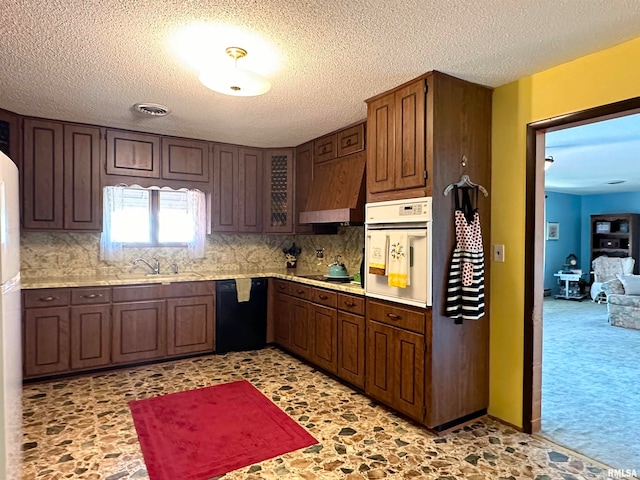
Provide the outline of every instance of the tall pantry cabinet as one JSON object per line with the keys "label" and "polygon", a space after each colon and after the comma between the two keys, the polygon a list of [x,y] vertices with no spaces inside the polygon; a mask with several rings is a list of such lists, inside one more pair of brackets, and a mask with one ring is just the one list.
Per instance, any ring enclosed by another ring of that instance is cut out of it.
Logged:
{"label": "tall pantry cabinet", "polygon": [[[481,223],[485,256],[485,316],[476,321],[464,321],[461,325],[443,315],[450,258],[455,243],[453,194],[445,196],[443,192],[448,185],[460,181],[462,175],[468,175],[474,183],[482,185],[491,191],[491,89],[437,72],[430,72],[368,100],[367,133],[367,203],[429,196],[433,198],[432,249],[433,307],[425,319],[424,337],[425,409],[423,423],[432,428],[442,428],[449,423],[485,410],[488,405],[488,381],[489,271],[490,197],[478,196],[478,206]],[[376,322],[367,311],[367,329]],[[376,347],[368,342],[367,349]],[[368,379],[372,374],[367,370]]]}

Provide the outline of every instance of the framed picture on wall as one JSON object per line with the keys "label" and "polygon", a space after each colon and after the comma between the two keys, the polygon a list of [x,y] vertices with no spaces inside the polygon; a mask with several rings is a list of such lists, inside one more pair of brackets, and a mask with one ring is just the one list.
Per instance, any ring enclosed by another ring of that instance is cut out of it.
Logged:
{"label": "framed picture on wall", "polygon": [[549,240],[559,240],[559,230],[560,226],[558,222],[547,222],[546,231],[546,239]]}

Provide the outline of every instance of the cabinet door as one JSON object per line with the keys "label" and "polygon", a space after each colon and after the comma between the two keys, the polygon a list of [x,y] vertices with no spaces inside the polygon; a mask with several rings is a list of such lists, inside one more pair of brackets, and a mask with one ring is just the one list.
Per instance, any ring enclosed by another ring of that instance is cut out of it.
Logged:
{"label": "cabinet door", "polygon": [[86,305],[71,307],[71,369],[94,368],[109,365],[111,360],[110,348],[111,344],[111,318],[109,305]]}
{"label": "cabinet door", "polygon": [[425,176],[426,166],[425,143],[425,80],[420,80],[399,90],[395,94],[395,148],[394,173],[395,181],[394,190],[400,190],[424,186],[426,182]]}
{"label": "cabinet door", "polygon": [[186,139],[174,138],[162,138],[161,142],[162,152],[161,160],[162,162],[162,179],[182,180],[200,182],[209,182],[209,144],[206,142]]}
{"label": "cabinet door", "polygon": [[4,153],[16,163],[20,167],[21,156],[20,139],[19,117],[18,115],[8,111],[0,109],[0,151]]}
{"label": "cabinet door", "polygon": [[365,124],[362,123],[343,130],[337,133],[337,151],[338,157],[349,155],[362,150],[365,148],[364,143]]}
{"label": "cabinet door", "polygon": [[335,309],[313,304],[313,317],[311,335],[312,348],[311,357],[311,361],[320,367],[332,373],[337,373],[338,354],[337,341],[337,313]]}
{"label": "cabinet door", "polygon": [[291,297],[280,293],[275,294],[275,306],[274,311],[275,315],[274,322],[274,337],[275,343],[287,349],[291,349],[292,342],[291,339],[291,328],[292,304]]}
{"label": "cabinet door", "polygon": [[151,301],[117,304],[113,304],[113,322],[112,355],[113,363],[126,363],[163,357],[166,352],[166,311],[165,300],[161,301]]}
{"label": "cabinet door", "polygon": [[337,373],[339,377],[352,384],[360,388],[364,389],[365,385],[365,321],[364,317],[343,312],[338,312],[337,318],[338,324],[338,360]]}
{"label": "cabinet door", "polygon": [[365,390],[367,394],[382,401],[390,406],[394,405],[395,392],[394,389],[394,375],[393,346],[395,339],[396,329],[392,327],[373,321],[367,321],[366,327],[367,331],[366,354],[366,383]]}
{"label": "cabinet door", "polygon": [[319,163],[331,160],[337,157],[337,138],[336,134],[331,134],[326,136],[325,136],[318,139],[313,142],[314,148],[314,162]]}
{"label": "cabinet door", "polygon": [[173,355],[186,354],[206,351],[213,352],[214,338],[214,313],[213,296],[199,296],[199,297],[167,299],[167,355]]}
{"label": "cabinet door", "polygon": [[213,171],[214,182],[213,191],[212,226],[214,232],[238,232],[238,227],[237,221],[238,217],[237,187],[238,189],[238,148],[226,145],[214,144]]}
{"label": "cabinet door", "polygon": [[100,132],[98,128],[70,125],[64,125],[64,226],[64,230],[101,231],[102,219],[100,181]]}
{"label": "cabinet door", "polygon": [[308,233],[312,232],[312,226],[309,224],[300,224],[299,219],[300,213],[306,210],[306,205],[311,189],[313,178],[313,143],[309,142],[296,148],[295,161],[295,198],[294,213],[295,217],[294,221],[296,234]]}
{"label": "cabinet door", "polygon": [[63,194],[63,167],[64,163],[63,152],[63,125],[59,123],[27,118],[24,122],[24,150],[22,183],[23,181],[23,225],[25,229],[41,230],[50,230],[63,229],[64,225],[63,214],[64,209]]}
{"label": "cabinet door", "polygon": [[312,351],[310,339],[313,316],[313,307],[311,303],[303,300],[292,299],[291,320],[291,350],[295,353],[306,359],[311,359],[312,355]]}
{"label": "cabinet door", "polygon": [[395,391],[395,397],[392,406],[398,410],[417,420],[422,421],[424,416],[424,335],[396,328],[393,358],[393,364]]}
{"label": "cabinet door", "polygon": [[55,307],[53,308],[44,308],[26,309],[25,313],[24,336],[24,368],[26,377],[33,377],[56,373],[62,373],[69,370],[69,307]]}
{"label": "cabinet door", "polygon": [[268,233],[293,233],[293,153],[291,149],[282,150],[266,150],[265,155],[265,204],[266,208],[263,232]]}
{"label": "cabinet door", "polygon": [[396,131],[395,126],[395,95],[391,93],[373,101],[368,105],[367,128],[367,193],[379,193],[394,190],[395,140]]}
{"label": "cabinet door", "polygon": [[239,185],[237,190],[238,198],[238,231],[248,233],[260,233],[262,229],[263,182],[263,164],[262,151],[258,149],[241,148],[239,151],[238,172],[238,179]]}
{"label": "cabinet door", "polygon": [[113,130],[107,130],[106,168],[107,174],[156,178],[160,177],[160,136]]}

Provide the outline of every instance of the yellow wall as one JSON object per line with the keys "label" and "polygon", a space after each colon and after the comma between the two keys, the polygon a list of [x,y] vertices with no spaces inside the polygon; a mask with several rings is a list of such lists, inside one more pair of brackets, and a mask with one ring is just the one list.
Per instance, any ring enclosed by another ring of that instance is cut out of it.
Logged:
{"label": "yellow wall", "polygon": [[526,126],[531,122],[640,96],[640,37],[615,47],[592,54],[497,88],[493,94],[492,185],[492,215],[491,244],[505,244],[505,263],[493,263],[491,285],[490,400],[489,413],[514,425],[522,427],[524,274]]}

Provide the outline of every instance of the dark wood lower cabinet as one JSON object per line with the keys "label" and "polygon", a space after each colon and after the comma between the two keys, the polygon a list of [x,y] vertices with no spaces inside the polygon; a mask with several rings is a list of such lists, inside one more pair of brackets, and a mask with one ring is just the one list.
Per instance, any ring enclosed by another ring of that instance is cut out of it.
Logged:
{"label": "dark wood lower cabinet", "polygon": [[166,302],[162,301],[133,302],[113,305],[112,359],[113,363],[127,363],[164,357],[166,353]]}
{"label": "dark wood lower cabinet", "polygon": [[291,349],[292,342],[291,327],[291,308],[292,300],[289,296],[279,293],[275,294],[274,319],[274,339],[277,344],[287,349]]}
{"label": "dark wood lower cabinet", "polygon": [[167,355],[174,355],[194,353],[205,351],[213,351],[214,339],[214,305],[212,296],[202,296],[198,297],[167,299]]}
{"label": "dark wood lower cabinet", "polygon": [[338,357],[337,372],[338,376],[358,387],[364,389],[365,387],[365,319],[361,316],[339,311],[337,317],[338,337],[337,335]]}
{"label": "dark wood lower cabinet", "polygon": [[366,393],[416,420],[423,421],[425,413],[424,392],[424,335],[412,332],[374,321],[367,321],[367,336]]}
{"label": "dark wood lower cabinet", "polygon": [[337,373],[338,352],[337,343],[337,313],[336,309],[313,304],[311,328],[311,356],[310,360],[317,365],[332,373]]}
{"label": "dark wood lower cabinet", "polygon": [[71,353],[70,360],[72,369],[81,369],[102,367],[111,364],[111,317],[109,305],[88,305],[71,307]]}
{"label": "dark wood lower cabinet", "polygon": [[292,303],[291,318],[291,330],[292,334],[291,345],[291,350],[295,353],[308,360],[312,358],[311,340],[310,336],[311,332],[311,327],[313,316],[313,307],[312,303],[304,300],[294,299]]}
{"label": "dark wood lower cabinet", "polygon": [[34,308],[26,310],[24,322],[24,340],[25,354],[24,371],[25,377],[33,377],[59,373],[63,373],[69,370],[69,309],[65,307],[55,307],[51,308]]}

